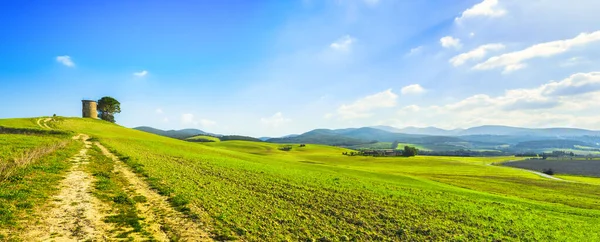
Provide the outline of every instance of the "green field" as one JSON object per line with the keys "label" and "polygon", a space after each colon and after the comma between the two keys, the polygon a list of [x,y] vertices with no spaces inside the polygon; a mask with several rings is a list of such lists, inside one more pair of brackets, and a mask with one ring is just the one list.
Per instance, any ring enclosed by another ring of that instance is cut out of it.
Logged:
{"label": "green field", "polygon": [[199,135],[197,136],[191,137],[186,139],[187,141],[198,142],[220,142],[220,139],[216,137],[203,135]]}
{"label": "green field", "polygon": [[115,152],[159,192],[168,197],[174,207],[194,217],[205,226],[213,238],[220,240],[238,239],[251,241],[298,240],[342,241],[411,240],[464,241],[525,240],[562,241],[567,240],[600,241],[600,186],[549,180],[523,170],[489,165],[516,158],[511,157],[477,158],[447,157],[350,157],[341,155],[346,149],[328,146],[308,144],[304,148],[294,145],[291,151],[278,151],[279,144],[242,141],[194,143],[159,136],[96,120],[72,118],[54,124],[59,129],[90,135]]}

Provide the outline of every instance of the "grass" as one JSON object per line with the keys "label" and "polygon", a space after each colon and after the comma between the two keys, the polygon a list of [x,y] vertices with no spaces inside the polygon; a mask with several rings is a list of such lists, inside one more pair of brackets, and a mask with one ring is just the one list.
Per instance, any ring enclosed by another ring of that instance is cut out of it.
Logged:
{"label": "grass", "polygon": [[37,129],[42,129],[37,123],[38,118],[20,118],[16,119],[0,119],[0,126],[5,127],[12,128],[16,128]]}
{"label": "grass", "polygon": [[[0,134],[0,155],[3,161],[0,161],[3,164],[19,159],[19,157],[28,156],[24,155],[49,146],[53,143],[60,142],[64,142],[64,147],[58,147],[52,152],[37,155],[26,162],[13,167],[10,173],[4,180],[0,181],[0,239],[4,236],[13,237],[18,235],[18,231],[28,225],[18,221],[25,221],[27,217],[31,217],[34,209],[48,202],[49,198],[53,195],[58,192],[57,186],[66,170],[71,166],[67,160],[81,148],[80,143],[74,142],[67,138],[15,135]],[[9,234],[2,235],[2,231],[8,231]]]}
{"label": "grass", "polygon": [[530,173],[510,168],[488,165],[514,158],[405,157],[383,158],[341,156],[345,149],[312,144],[286,152],[277,150],[278,144],[238,141],[199,143],[184,142],[137,131],[100,121],[85,119],[67,119],[58,126],[63,129],[92,135],[120,154],[123,160],[163,194],[170,196],[172,205],[198,218],[201,223],[208,224],[215,239],[272,240],[459,240],[599,240],[600,223],[600,186],[551,181]]}
{"label": "grass", "polygon": [[596,177],[577,176],[573,175],[553,175],[556,177],[567,180],[574,181],[591,184],[600,185],[600,178]]}
{"label": "grass", "polygon": [[203,135],[199,135],[197,136],[191,137],[186,139],[187,141],[198,142],[220,142],[220,139],[216,137]]}
{"label": "grass", "polygon": [[88,171],[95,177],[93,195],[100,199],[111,207],[110,215],[104,219],[105,222],[115,224],[116,230],[111,233],[118,233],[117,238],[128,238],[133,233],[141,233],[147,236],[151,234],[144,230],[142,223],[143,218],[138,215],[135,204],[141,202],[145,202],[145,197],[141,196],[136,196],[130,195],[130,191],[124,190],[129,184],[127,180],[121,175],[114,172],[114,167],[115,163],[112,159],[108,158],[102,154],[98,147],[94,146],[88,151],[90,162],[86,167]]}

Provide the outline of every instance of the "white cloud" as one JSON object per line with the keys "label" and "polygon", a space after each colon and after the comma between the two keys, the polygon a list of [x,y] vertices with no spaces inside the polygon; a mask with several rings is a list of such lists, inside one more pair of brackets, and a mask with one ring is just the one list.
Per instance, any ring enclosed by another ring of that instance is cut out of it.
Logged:
{"label": "white cloud", "polygon": [[422,52],[424,48],[423,46],[417,46],[419,47],[412,48],[407,55],[410,56],[418,54]]}
{"label": "white cloud", "polygon": [[291,119],[284,117],[282,113],[280,112],[278,112],[273,115],[273,116],[265,118],[261,118],[261,120],[260,120],[262,124],[270,128],[276,128],[280,127],[286,123],[291,122]]}
{"label": "white cloud", "polygon": [[469,35],[469,37],[473,38],[475,35],[474,31],[473,33],[472,31]]}
{"label": "white cloud", "polygon": [[592,63],[584,57],[573,57],[564,61],[559,65],[562,67],[569,67],[576,66],[578,65]]}
{"label": "white cloud", "polygon": [[419,106],[415,105],[408,105],[410,106],[406,106],[401,109],[401,111],[416,112],[420,110],[421,108]]}
{"label": "white cloud", "polygon": [[486,70],[498,68],[504,68],[504,72],[507,73],[524,68],[527,65],[523,62],[534,58],[549,57],[566,52],[575,47],[582,46],[596,41],[600,41],[600,30],[592,33],[582,33],[574,38],[570,39],[553,41],[534,45],[523,50],[504,54],[499,56],[495,56],[482,63],[477,64],[473,69],[480,70]]}
{"label": "white cloud", "polygon": [[489,124],[496,124],[533,127],[566,126],[572,126],[593,128],[600,125],[600,115],[597,111],[600,107],[600,72],[574,74],[560,81],[552,81],[534,88],[506,90],[503,95],[493,96],[482,94],[474,95],[459,101],[439,106],[422,107],[415,105],[406,106],[398,111],[400,118],[396,121],[403,124],[415,124],[441,126],[447,128],[468,127]]}
{"label": "white cloud", "polygon": [[165,117],[164,119],[163,117],[163,122],[166,123],[168,123],[170,121],[169,118]]}
{"label": "white cloud", "polygon": [[157,108],[155,111],[156,114],[163,114],[163,110],[161,108]]}
{"label": "white cloud", "polygon": [[139,77],[143,77],[147,75],[148,73],[148,71],[144,70],[143,70],[139,72],[134,72],[133,75]]}
{"label": "white cloud", "polygon": [[404,95],[415,94],[421,94],[427,91],[420,85],[418,84],[413,84],[404,87],[401,89],[401,93]]}
{"label": "white cloud", "polygon": [[205,119],[200,119],[199,123],[200,123],[201,126],[206,128],[208,127],[212,127],[216,125],[218,123],[216,122],[211,120]]}
{"label": "white cloud", "polygon": [[492,17],[498,17],[502,16],[506,14],[506,10],[498,6],[498,0],[483,0],[483,1],[464,11],[460,16],[455,19],[456,22],[461,22],[461,20],[465,19],[479,16]]}
{"label": "white cloud", "polygon": [[440,44],[445,48],[451,48],[460,49],[462,46],[460,39],[452,37],[453,36],[446,36],[440,39]]}
{"label": "white cloud", "polygon": [[566,79],[559,82],[551,82],[540,87],[541,93],[547,96],[569,96],[582,94],[600,91],[600,72],[591,72],[589,73],[581,73],[575,74]]}
{"label": "white cloud", "polygon": [[194,120],[194,115],[190,113],[186,113],[181,115],[181,122],[186,125],[197,125],[198,123],[198,122]]}
{"label": "white cloud", "polygon": [[74,67],[75,65],[75,64],[72,60],[70,56],[64,55],[66,56],[58,56],[56,57],[56,61],[68,67]]}
{"label": "white cloud", "polygon": [[343,119],[349,119],[364,118],[369,117],[373,115],[371,111],[376,109],[383,108],[395,107],[396,103],[397,95],[392,92],[390,88],[387,90],[382,92],[367,96],[357,100],[351,104],[345,105],[340,106],[337,110],[337,114]]}
{"label": "white cloud", "polygon": [[480,46],[477,48],[465,53],[463,53],[452,58],[448,61],[454,66],[459,66],[465,64],[467,61],[472,60],[479,60],[483,58],[487,55],[489,51],[496,51],[501,50],[505,48],[506,47],[502,44],[496,43],[498,44],[488,44]]}
{"label": "white cloud", "polygon": [[330,48],[340,51],[349,51],[351,48],[352,44],[356,42],[356,39],[352,37],[349,35],[345,35],[333,43],[330,44]]}

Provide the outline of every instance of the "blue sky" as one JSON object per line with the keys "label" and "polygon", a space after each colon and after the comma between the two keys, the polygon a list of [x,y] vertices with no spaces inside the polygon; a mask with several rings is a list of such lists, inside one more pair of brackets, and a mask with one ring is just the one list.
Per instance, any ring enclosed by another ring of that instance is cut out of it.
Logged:
{"label": "blue sky", "polygon": [[103,96],[112,96],[121,101],[123,113],[117,115],[118,124],[130,127],[145,125],[165,129],[197,128],[216,133],[273,136],[304,132],[316,128],[339,128],[378,125],[462,128],[486,124],[496,124],[530,127],[574,127],[600,129],[600,69],[600,16],[594,11],[600,8],[600,1],[582,0],[574,4],[561,0],[431,0],[425,1],[361,0],[231,1],[0,1],[0,103],[0,118],[52,115],[80,116],[82,99],[98,99]]}

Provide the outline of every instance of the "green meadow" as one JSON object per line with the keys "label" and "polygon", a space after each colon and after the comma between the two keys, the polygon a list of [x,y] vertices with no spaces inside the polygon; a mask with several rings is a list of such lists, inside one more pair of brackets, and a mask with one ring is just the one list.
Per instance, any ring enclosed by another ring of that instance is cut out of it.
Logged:
{"label": "green meadow", "polygon": [[198,142],[220,142],[220,139],[216,137],[204,135],[199,135],[197,136],[191,137],[186,139],[187,141]]}
{"label": "green meadow", "polygon": [[[522,170],[492,165],[516,158],[510,157],[476,158],[452,157],[349,157],[341,154],[350,150],[331,146],[307,144],[304,148],[295,143],[290,151],[279,151],[280,145],[262,142],[236,141],[212,142],[188,142],[137,131],[102,121],[88,119],[68,118],[52,123],[54,129],[89,135],[119,155],[121,159],[162,195],[168,197],[171,205],[204,226],[215,240],[283,241],[357,241],[426,240],[449,241],[520,241],[524,240],[563,241],[569,240],[600,241],[600,186],[589,183],[566,182],[550,180]],[[21,138],[4,135],[3,151],[14,144],[10,140],[28,140],[3,157],[3,162],[12,155],[63,138],[49,135],[30,136]],[[35,128],[35,120],[0,120],[0,126]],[[0,224],[4,229],[19,225],[16,218],[10,223]],[[56,152],[72,152],[68,145]],[[16,204],[11,212],[20,213]],[[8,196],[0,194],[0,198],[4,199]],[[56,184],[54,179],[47,184]]]}

